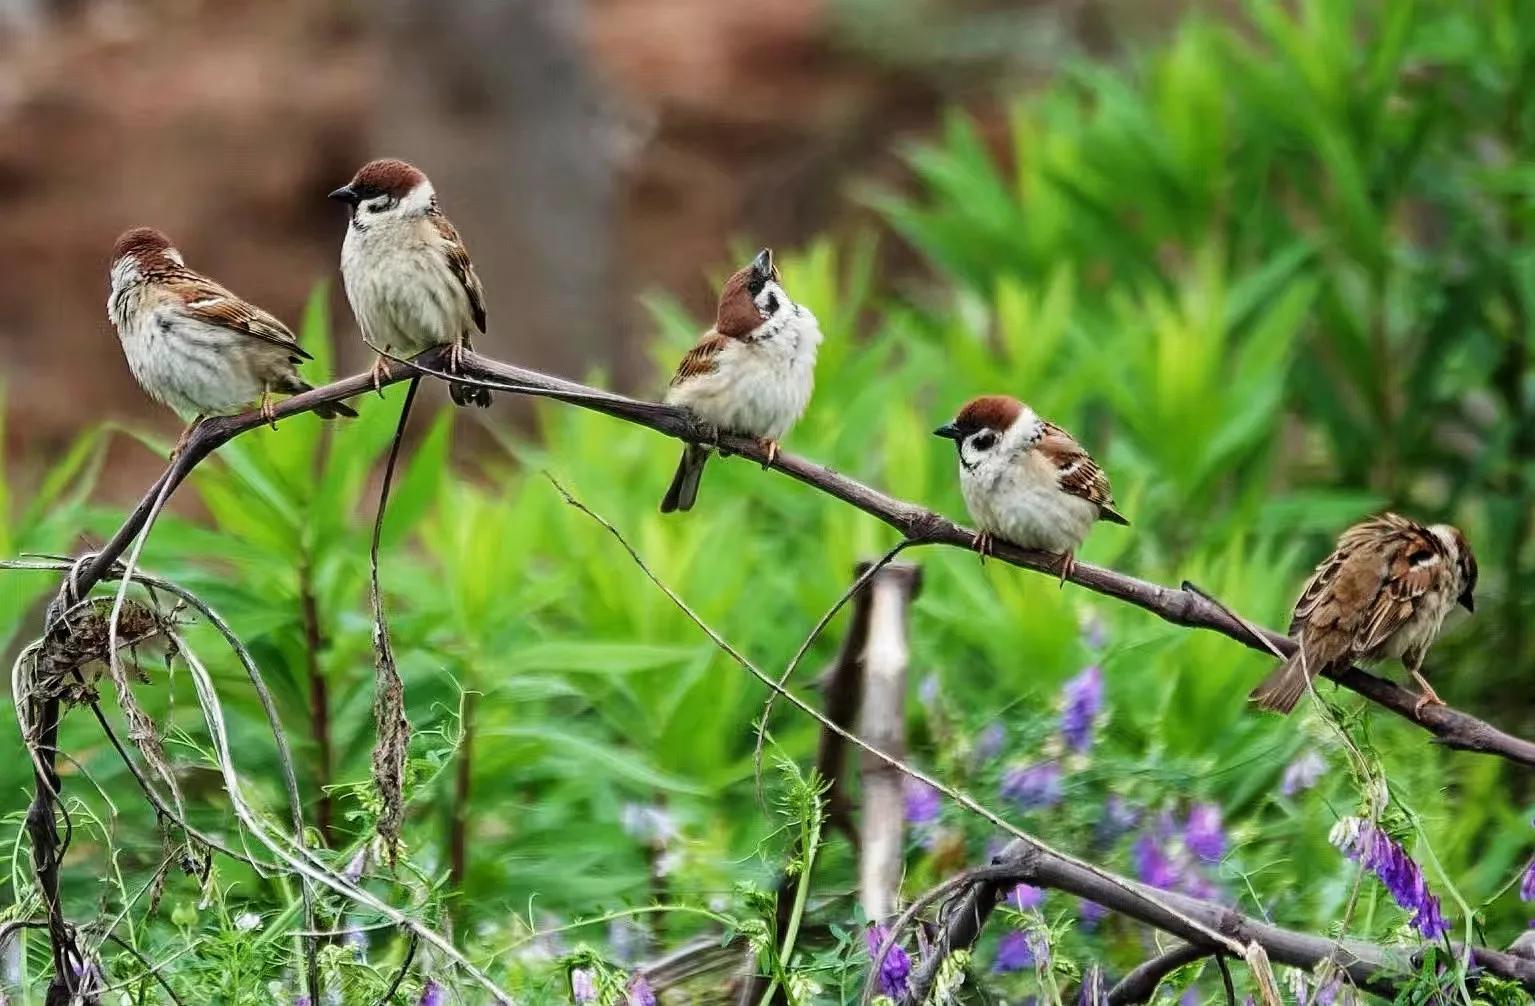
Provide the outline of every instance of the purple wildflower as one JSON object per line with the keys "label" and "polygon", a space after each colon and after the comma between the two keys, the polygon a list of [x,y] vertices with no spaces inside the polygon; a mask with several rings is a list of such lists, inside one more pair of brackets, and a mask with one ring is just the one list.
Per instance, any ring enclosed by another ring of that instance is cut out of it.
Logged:
{"label": "purple wildflower", "polygon": [[1130,851],[1136,873],[1141,881],[1153,887],[1170,890],[1176,887],[1180,879],[1180,872],[1164,852],[1156,838],[1149,833],[1139,836]]}
{"label": "purple wildflower", "polygon": [[1013,930],[1004,935],[999,942],[992,970],[997,973],[1013,972],[1033,968],[1037,963],[1048,967],[1050,963],[1050,947],[1042,937],[1031,931]]}
{"label": "purple wildflower", "polygon": [[311,1006],[311,998],[306,994],[300,992],[293,1001],[293,1006]]}
{"label": "purple wildflower", "polygon": [[1066,682],[1062,694],[1062,710],[1060,720],[1060,730],[1068,749],[1077,752],[1085,752],[1092,747],[1094,725],[1102,707],[1104,692],[1102,673],[1098,665],[1091,665]]}
{"label": "purple wildflower", "polygon": [[922,781],[908,777],[904,783],[905,820],[913,824],[928,824],[934,822],[940,815],[942,804],[942,796],[936,788]]}
{"label": "purple wildflower", "polygon": [[1179,1006],[1199,1006],[1200,1000],[1197,988],[1189,987],[1179,999]]}
{"label": "purple wildflower", "polygon": [[1205,862],[1218,862],[1225,853],[1226,840],[1222,825],[1221,810],[1216,804],[1200,803],[1191,808],[1183,834],[1184,846]]}
{"label": "purple wildflower", "polygon": [[[884,958],[878,963],[877,984],[881,994],[893,997],[906,994],[911,968],[910,956],[898,943],[893,945]],[[871,962],[876,960],[882,946],[889,937],[889,930],[884,926],[876,923],[870,925],[866,931],[866,939]]]}
{"label": "purple wildflower", "polygon": [[1401,908],[1412,912],[1410,922],[1425,939],[1435,939],[1448,931],[1448,925],[1442,915],[1438,899],[1428,888],[1421,870],[1404,849],[1376,826],[1357,817],[1349,817],[1339,821],[1329,836],[1330,841],[1349,858],[1375,874]]}
{"label": "purple wildflower", "polygon": [[1011,769],[1004,775],[1001,785],[1001,796],[1017,804],[1022,811],[1055,806],[1062,798],[1060,767],[1055,762],[1041,762],[1026,767]]}
{"label": "purple wildflower", "polygon": [[424,984],[417,1006],[444,1006],[447,997],[445,989],[434,980],[428,979]]}
{"label": "purple wildflower", "polygon": [[1084,931],[1090,932],[1095,930],[1108,913],[1108,909],[1094,901],[1084,899],[1079,902],[1078,913],[1080,928]]}
{"label": "purple wildflower", "polygon": [[1004,935],[998,943],[993,969],[997,973],[1007,973],[1033,968],[1035,961],[1033,947],[1026,932],[1019,930],[1012,930]]}
{"label": "purple wildflower", "polygon": [[1041,888],[1024,883],[1019,883],[1013,889],[1009,896],[1009,901],[1017,907],[1020,912],[1039,908],[1043,904],[1044,892]]}
{"label": "purple wildflower", "polygon": [[592,1003],[597,1001],[597,992],[592,974],[588,970],[581,968],[575,968],[569,973],[572,1001],[577,1004]]}
{"label": "purple wildflower", "polygon": [[636,974],[631,980],[626,991],[627,1006],[657,1006],[657,996],[647,980],[642,974]]}
{"label": "purple wildflower", "polygon": [[1281,784],[1281,794],[1286,797],[1292,797],[1315,786],[1325,772],[1327,764],[1322,755],[1313,749],[1308,748],[1287,766],[1283,774]]}
{"label": "purple wildflower", "polygon": [[1520,898],[1524,901],[1535,901],[1535,858],[1532,859],[1525,872],[1520,888]]}

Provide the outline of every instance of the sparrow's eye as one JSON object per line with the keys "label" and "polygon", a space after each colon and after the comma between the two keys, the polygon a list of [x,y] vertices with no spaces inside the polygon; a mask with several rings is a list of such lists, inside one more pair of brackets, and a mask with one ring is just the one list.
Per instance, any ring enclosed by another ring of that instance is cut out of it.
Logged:
{"label": "sparrow's eye", "polygon": [[988,450],[993,447],[996,441],[996,437],[994,433],[990,431],[983,431],[971,439],[971,446],[976,449],[983,451]]}
{"label": "sparrow's eye", "polygon": [[371,213],[377,213],[386,210],[394,205],[395,200],[390,196],[384,194],[362,204],[362,208]]}
{"label": "sparrow's eye", "polygon": [[765,283],[765,279],[755,276],[748,280],[748,290],[750,295],[754,298],[764,290]]}

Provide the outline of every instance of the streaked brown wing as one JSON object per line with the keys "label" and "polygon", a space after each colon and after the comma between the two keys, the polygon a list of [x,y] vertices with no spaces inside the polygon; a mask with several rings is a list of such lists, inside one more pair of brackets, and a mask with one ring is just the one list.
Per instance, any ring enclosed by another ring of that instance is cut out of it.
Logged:
{"label": "streaked brown wing", "polygon": [[1304,642],[1308,665],[1317,673],[1342,661],[1359,658],[1379,646],[1411,619],[1418,601],[1444,570],[1442,550],[1423,527],[1391,513],[1352,526],[1340,537],[1338,547],[1319,566],[1306,585],[1296,605],[1290,631]]}
{"label": "streaked brown wing", "polygon": [[181,308],[190,316],[211,324],[241,332],[283,348],[302,359],[310,359],[311,355],[300,346],[291,331],[274,316],[240,298],[214,281],[189,271],[166,282],[167,286],[180,301]]}
{"label": "streaked brown wing", "polygon": [[672,387],[692,378],[712,373],[717,369],[719,353],[729,344],[730,338],[711,330],[701,337],[699,341],[682,359],[670,383]]}
{"label": "streaked brown wing", "polygon": [[1118,517],[1113,510],[1113,496],[1108,478],[1096,461],[1063,429],[1049,422],[1043,422],[1043,435],[1034,448],[1056,468],[1059,487],[1064,491],[1090,501]]}
{"label": "streaked brown wing", "polygon": [[486,330],[487,319],[483,287],[476,273],[463,242],[452,223],[442,213],[433,213],[428,216],[443,241],[443,247],[450,270],[466,292],[477,329],[483,334]]}
{"label": "streaked brown wing", "polygon": [[1356,642],[1359,652],[1367,652],[1380,645],[1413,617],[1419,602],[1448,571],[1444,553],[1437,540],[1423,528],[1416,526],[1393,536],[1387,556],[1388,573],[1362,637]]}

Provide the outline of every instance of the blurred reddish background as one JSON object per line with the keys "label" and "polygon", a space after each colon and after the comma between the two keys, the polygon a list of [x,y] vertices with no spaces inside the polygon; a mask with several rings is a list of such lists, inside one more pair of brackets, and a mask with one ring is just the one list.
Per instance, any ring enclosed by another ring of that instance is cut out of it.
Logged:
{"label": "blurred reddish background", "polygon": [[[323,197],[370,156],[403,156],[426,169],[467,242],[489,293],[489,353],[578,377],[600,366],[631,391],[654,391],[642,354],[649,325],[636,295],[663,287],[701,315],[712,303],[708,281],[736,241],[793,246],[820,232],[859,224],[853,181],[901,182],[900,150],[934,128],[951,105],[994,119],[1001,99],[1081,49],[1103,51],[1162,22],[1175,4],[1101,0],[777,0],[769,5],[701,0],[353,0],[168,0],[140,3],[45,0],[0,0],[0,325],[11,459],[45,458],[85,425],[105,419],[145,420],[169,432],[177,423],[138,393],[105,318],[106,260],[116,233],[149,223],[168,231],[194,265],[292,323],[315,282],[328,279],[344,367],[359,368],[366,359],[335,281],[345,213]],[[117,476],[138,483],[151,458],[117,463]]]}

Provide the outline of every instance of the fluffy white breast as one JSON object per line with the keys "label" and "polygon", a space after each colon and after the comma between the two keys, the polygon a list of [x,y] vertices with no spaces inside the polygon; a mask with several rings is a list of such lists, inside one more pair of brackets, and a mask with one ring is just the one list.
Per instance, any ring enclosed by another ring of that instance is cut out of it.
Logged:
{"label": "fluffy white breast", "polygon": [[1033,449],[1040,436],[1039,418],[1027,405],[1017,419],[1002,435],[995,447],[983,453],[969,452],[961,443],[960,484],[968,511],[981,529],[1022,547],[1057,552],[1074,551],[1085,539],[1098,517],[1098,507],[1089,501],[1059,489],[1058,473],[1050,462]]}
{"label": "fluffy white breast", "polygon": [[731,340],[718,356],[715,371],[689,379],[667,391],[666,402],[686,407],[704,420],[726,431],[759,438],[781,440],[805,411],[813,390],[815,357],[823,335],[812,312],[800,305],[784,306],[745,340]]}
{"label": "fluffy white breast", "polygon": [[376,348],[398,356],[412,357],[433,347],[454,342],[474,324],[466,291],[451,271],[436,228],[426,216],[404,216],[393,214],[359,226],[356,220],[349,226],[343,242],[341,266],[348,299],[366,340]]}

